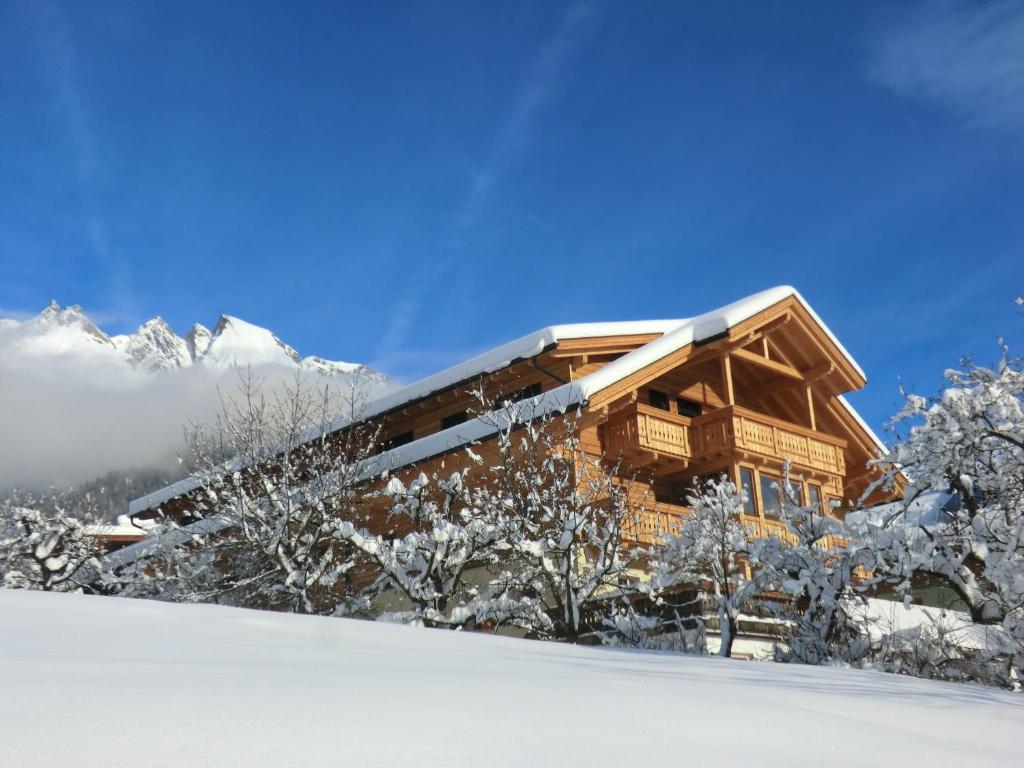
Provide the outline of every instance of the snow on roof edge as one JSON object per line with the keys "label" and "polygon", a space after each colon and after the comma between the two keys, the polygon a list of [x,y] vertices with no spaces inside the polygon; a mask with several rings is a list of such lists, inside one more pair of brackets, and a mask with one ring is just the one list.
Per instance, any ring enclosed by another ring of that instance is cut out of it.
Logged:
{"label": "snow on roof edge", "polygon": [[889,449],[873,429],[868,424],[850,402],[841,394],[836,398],[875,443],[884,455],[889,453]]}

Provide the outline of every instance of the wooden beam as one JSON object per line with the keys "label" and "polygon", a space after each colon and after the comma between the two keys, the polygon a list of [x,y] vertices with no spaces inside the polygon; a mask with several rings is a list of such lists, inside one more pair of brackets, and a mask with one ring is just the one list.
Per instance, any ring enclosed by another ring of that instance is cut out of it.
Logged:
{"label": "wooden beam", "polygon": [[798,369],[783,363],[768,359],[750,351],[742,349],[734,349],[728,355],[761,367],[787,377],[799,380],[803,380],[803,374]]}
{"label": "wooden beam", "polygon": [[724,398],[728,405],[734,405],[735,403],[730,354],[722,355],[721,364]]}
{"label": "wooden beam", "polygon": [[689,465],[688,461],[684,459],[673,460],[657,468],[654,473],[655,478],[660,478],[681,472],[686,470]]}

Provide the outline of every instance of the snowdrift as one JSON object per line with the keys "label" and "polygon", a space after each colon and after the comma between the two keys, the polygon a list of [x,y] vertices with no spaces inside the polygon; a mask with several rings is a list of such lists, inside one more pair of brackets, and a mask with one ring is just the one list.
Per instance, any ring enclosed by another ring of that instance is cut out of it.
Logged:
{"label": "snowdrift", "polygon": [[934,683],[871,672],[778,665],[562,645],[345,620],[275,614],[203,605],[177,605],[122,599],[0,590],[0,764],[15,766],[295,766],[314,765],[405,766],[624,766],[663,765],[766,766],[1007,766],[1024,761],[1024,697],[974,686]]}

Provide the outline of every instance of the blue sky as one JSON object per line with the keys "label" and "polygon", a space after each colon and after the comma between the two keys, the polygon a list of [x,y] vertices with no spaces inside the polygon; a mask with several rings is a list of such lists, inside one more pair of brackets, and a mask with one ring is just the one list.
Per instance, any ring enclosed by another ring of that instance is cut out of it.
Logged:
{"label": "blue sky", "polygon": [[1024,320],[1012,301],[1024,283],[1024,2],[891,4],[813,3],[341,3],[0,1],[0,313],[36,312],[50,299],[81,304],[110,331],[124,331],[159,313],[179,331],[227,312],[271,328],[304,354],[367,362],[406,381],[543,325],[560,322],[688,316],[776,284],[796,284],[866,369],[869,388],[852,399],[878,427],[898,406],[897,378],[925,393],[937,389],[942,370],[965,354],[992,361],[1000,335],[1022,352]]}

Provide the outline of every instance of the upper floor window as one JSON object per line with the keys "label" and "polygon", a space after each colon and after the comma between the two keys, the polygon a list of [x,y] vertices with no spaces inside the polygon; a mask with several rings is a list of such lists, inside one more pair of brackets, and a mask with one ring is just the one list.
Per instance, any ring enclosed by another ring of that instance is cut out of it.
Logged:
{"label": "upper floor window", "polygon": [[441,429],[444,430],[466,422],[468,418],[468,415],[466,411],[460,411],[460,412],[444,417],[441,421]]}
{"label": "upper floor window", "polygon": [[790,480],[788,490],[787,501],[797,506],[802,506],[803,504],[802,483],[798,480]]}
{"label": "upper floor window", "polygon": [[757,511],[755,495],[753,470],[747,468],[740,468],[740,486],[744,496],[743,507],[743,513],[750,515],[756,515]]}
{"label": "upper floor window", "polygon": [[414,439],[414,435],[413,431],[408,431],[393,436],[383,442],[382,447],[383,450],[388,450],[412,442]]}
{"label": "upper floor window", "polygon": [[496,397],[493,402],[493,408],[498,409],[510,404],[529,398],[536,397],[541,394],[541,384],[538,382],[518,390],[511,392],[502,394]]}
{"label": "upper floor window", "polygon": [[661,410],[668,411],[670,410],[668,395],[663,392],[651,389],[653,390],[648,390],[648,396],[649,404],[653,407]]}
{"label": "upper floor window", "polygon": [[780,490],[781,486],[780,478],[764,473],[760,473],[760,492],[763,509],[765,516],[776,517],[780,516],[782,505],[781,494]]}
{"label": "upper floor window", "polygon": [[680,415],[693,418],[701,415],[703,409],[700,403],[683,398],[676,398],[677,411]]}
{"label": "upper floor window", "polygon": [[823,514],[827,511],[822,505],[822,501],[821,490],[819,486],[808,483],[807,487],[810,506],[816,511]]}

